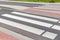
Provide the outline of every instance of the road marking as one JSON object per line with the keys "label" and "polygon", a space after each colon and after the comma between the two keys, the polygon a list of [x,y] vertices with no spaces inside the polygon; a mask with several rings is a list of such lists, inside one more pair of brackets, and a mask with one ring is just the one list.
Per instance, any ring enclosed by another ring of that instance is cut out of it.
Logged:
{"label": "road marking", "polygon": [[57,35],[57,34],[50,32],[46,32],[41,36],[46,37],[50,39],[55,39]]}
{"label": "road marking", "polygon": [[35,40],[33,39],[23,35],[10,30],[6,28],[4,28],[0,26],[0,32],[3,32],[12,36],[18,39],[19,40]]}
{"label": "road marking", "polygon": [[38,25],[48,27],[50,27],[54,24],[51,24],[44,22],[34,20],[26,18],[16,16],[8,14],[3,14],[2,16],[15,19],[18,20],[30,23]]}
{"label": "road marking", "polygon": [[31,17],[44,20],[55,22],[56,22],[60,21],[58,19],[54,19],[46,17],[38,16],[28,14],[16,12],[12,12],[10,13],[20,15],[24,16]]}
{"label": "road marking", "polygon": [[51,28],[58,30],[60,30],[60,26],[59,25],[55,25]]}
{"label": "road marking", "polygon": [[60,24],[60,21],[59,22]]}
{"label": "road marking", "polygon": [[36,28],[25,25],[18,23],[11,21],[4,19],[0,18],[0,22],[11,26],[24,30],[35,34],[40,35],[45,31],[37,28]]}

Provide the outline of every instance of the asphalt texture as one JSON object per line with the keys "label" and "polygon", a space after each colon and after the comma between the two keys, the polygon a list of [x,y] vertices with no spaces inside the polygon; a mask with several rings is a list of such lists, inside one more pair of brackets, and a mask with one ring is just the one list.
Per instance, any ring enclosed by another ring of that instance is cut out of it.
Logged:
{"label": "asphalt texture", "polygon": [[[6,19],[14,22],[19,23],[33,27],[40,29],[42,29],[46,31],[47,31],[58,34],[58,36],[53,40],[60,40],[60,31],[54,29],[48,28],[41,26],[33,24],[27,22],[16,20],[14,19],[1,16],[3,14],[9,14],[14,15],[16,14],[11,14],[11,12],[17,12],[26,13],[26,14],[28,13],[21,11],[23,12],[19,11],[18,11],[14,9],[3,7],[1,7],[0,12],[0,18]],[[0,27],[6,28],[17,33],[24,35],[31,38],[35,40],[51,40],[51,39],[44,37],[41,35],[37,35],[32,33],[18,28],[11,26],[1,23],[0,22]],[[42,20],[41,20],[34,18],[23,16],[19,15],[21,16],[17,15],[16,16],[27,18],[39,21],[41,21],[49,23],[56,25],[60,25],[58,22],[53,22]],[[42,15],[34,14],[30,13],[31,15],[44,16]],[[47,17],[49,16],[45,16],[43,17]],[[49,18],[51,18],[50,16]],[[55,19],[57,19],[56,17]],[[58,18],[58,20],[59,20],[59,19]]]}
{"label": "asphalt texture", "polygon": [[39,4],[27,3],[23,3],[11,2],[0,1],[0,4],[4,4],[11,5],[21,6],[32,7],[44,6],[44,4]]}

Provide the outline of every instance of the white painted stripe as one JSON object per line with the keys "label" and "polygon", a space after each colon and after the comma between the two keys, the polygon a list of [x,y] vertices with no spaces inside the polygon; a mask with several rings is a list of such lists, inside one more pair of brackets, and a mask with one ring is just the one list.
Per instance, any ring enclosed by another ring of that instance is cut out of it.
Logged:
{"label": "white painted stripe", "polygon": [[58,22],[60,20],[51,18],[46,17],[38,16],[28,14],[16,12],[12,12],[10,13],[15,14],[25,16],[35,18],[45,20],[54,22]]}
{"label": "white painted stripe", "polygon": [[8,14],[3,14],[2,16],[15,19],[22,21],[28,22],[34,24],[47,27],[50,27],[54,24],[51,24],[43,22],[30,19],[25,18],[12,15]]}
{"label": "white painted stripe", "polygon": [[50,39],[55,39],[57,35],[57,34],[50,32],[46,32],[41,36],[46,37]]}
{"label": "white painted stripe", "polygon": [[60,24],[60,21],[59,22]]}
{"label": "white painted stripe", "polygon": [[60,26],[59,25],[55,25],[51,28],[58,30],[60,30]]}
{"label": "white painted stripe", "polygon": [[0,31],[13,36],[14,37],[15,37],[19,40],[35,40],[33,39],[28,37],[18,33],[12,31],[7,29],[8,28],[4,28],[0,26]]}
{"label": "white painted stripe", "polygon": [[4,19],[0,18],[0,22],[11,26],[16,27],[23,30],[30,32],[35,34],[40,35],[45,31],[43,30],[32,27],[25,25],[18,23],[11,21]]}

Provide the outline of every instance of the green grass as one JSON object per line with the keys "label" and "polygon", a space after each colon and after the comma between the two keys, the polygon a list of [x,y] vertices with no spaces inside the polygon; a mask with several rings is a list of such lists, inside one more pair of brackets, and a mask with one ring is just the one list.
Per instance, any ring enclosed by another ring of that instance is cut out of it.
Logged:
{"label": "green grass", "polygon": [[[52,0],[13,0],[16,1],[23,1],[34,2],[48,2]],[[56,2],[60,2],[60,0],[53,0]]]}

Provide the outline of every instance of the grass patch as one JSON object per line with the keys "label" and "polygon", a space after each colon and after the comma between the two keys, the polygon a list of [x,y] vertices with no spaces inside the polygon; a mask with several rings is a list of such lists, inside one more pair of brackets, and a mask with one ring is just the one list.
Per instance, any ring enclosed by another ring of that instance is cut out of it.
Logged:
{"label": "grass patch", "polygon": [[[50,2],[52,0],[12,0],[15,1],[23,1],[34,2]],[[56,2],[60,2],[60,0],[53,0]]]}

